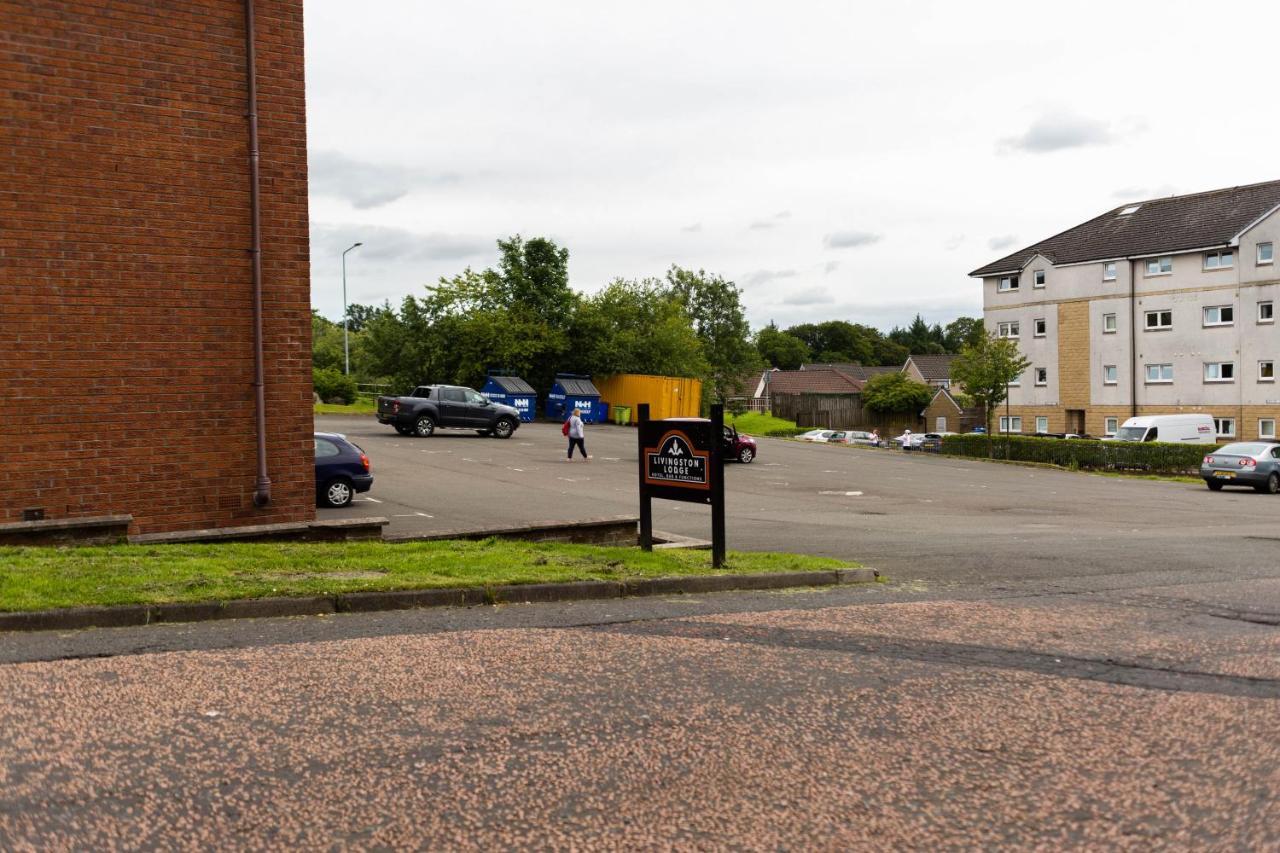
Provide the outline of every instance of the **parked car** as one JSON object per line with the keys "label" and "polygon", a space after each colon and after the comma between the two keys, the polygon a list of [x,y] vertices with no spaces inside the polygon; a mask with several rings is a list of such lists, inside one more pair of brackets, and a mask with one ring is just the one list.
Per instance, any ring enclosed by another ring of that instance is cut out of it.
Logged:
{"label": "parked car", "polygon": [[315,455],[315,474],[317,502],[323,506],[342,507],[351,504],[355,494],[369,491],[373,483],[370,460],[363,450],[340,434],[332,433],[314,433]]}
{"label": "parked car", "polygon": [[801,440],[822,443],[828,443],[836,441],[843,438],[844,434],[842,431],[815,429],[798,436]]}
{"label": "parked car", "polygon": [[514,407],[492,401],[470,388],[442,385],[430,385],[417,387],[411,395],[402,397],[382,396],[378,398],[377,420],[381,423],[391,425],[403,436],[430,437],[437,428],[471,429],[482,435],[490,435],[503,439],[510,438],[521,424],[519,411]]}
{"label": "parked car", "polygon": [[881,442],[878,437],[869,432],[861,431],[851,431],[846,434],[845,443],[850,444],[870,446],[879,446]]}
{"label": "parked car", "polygon": [[1164,415],[1132,417],[1124,422],[1114,437],[1103,439],[1109,441],[1186,443],[1197,444],[1216,444],[1216,431],[1213,418],[1206,414]]}
{"label": "parked car", "polygon": [[756,440],[751,436],[738,433],[735,427],[725,425],[723,437],[723,456],[726,461],[735,460],[745,464],[751,463],[759,453]]}
{"label": "parked car", "polygon": [[1277,494],[1280,490],[1280,445],[1264,442],[1240,442],[1223,446],[1205,456],[1199,472],[1210,490],[1219,491],[1226,485],[1247,485],[1262,493]]}

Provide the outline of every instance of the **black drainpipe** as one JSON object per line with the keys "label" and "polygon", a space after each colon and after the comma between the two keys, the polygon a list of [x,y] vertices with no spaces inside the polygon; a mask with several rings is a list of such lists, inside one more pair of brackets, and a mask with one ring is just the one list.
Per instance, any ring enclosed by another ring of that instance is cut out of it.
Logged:
{"label": "black drainpipe", "polygon": [[264,377],[263,316],[259,168],[260,155],[258,134],[254,0],[245,0],[246,54],[248,93],[248,115],[252,234],[253,320],[254,348],[254,391],[255,395],[257,476],[253,498],[254,506],[265,507],[271,501],[271,484],[267,468]]}
{"label": "black drainpipe", "polygon": [[1138,356],[1136,352],[1136,325],[1137,321],[1136,312],[1136,262],[1129,259],[1129,276],[1130,280],[1129,291],[1130,326],[1131,368],[1131,417],[1136,417],[1138,413],[1136,397],[1138,362]]}

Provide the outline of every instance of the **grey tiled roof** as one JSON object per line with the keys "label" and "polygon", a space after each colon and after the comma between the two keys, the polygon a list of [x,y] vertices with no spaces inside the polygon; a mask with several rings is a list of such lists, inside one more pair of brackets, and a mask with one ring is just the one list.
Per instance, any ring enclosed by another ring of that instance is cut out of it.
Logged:
{"label": "grey tiled roof", "polygon": [[926,381],[945,381],[950,379],[950,368],[955,356],[951,355],[922,354],[918,355],[914,354],[909,357]]}
{"label": "grey tiled roof", "polygon": [[768,385],[770,394],[829,393],[841,393],[852,394],[861,392],[864,383],[836,370],[808,368],[804,370],[786,371],[774,370],[768,374]]}
{"label": "grey tiled roof", "polygon": [[[1225,245],[1235,236],[1280,204],[1280,180],[1188,195],[1169,197],[1121,205],[1095,218],[976,269],[969,275],[978,277],[1018,271],[1036,254],[1042,254],[1055,264],[1063,264],[1148,255]],[[1141,205],[1133,213],[1121,216],[1119,211],[1134,205]]]}
{"label": "grey tiled roof", "polygon": [[834,370],[845,374],[854,379],[864,382],[871,377],[885,373],[891,373],[901,371],[901,366],[864,366],[858,363],[807,363],[801,365],[800,371],[825,370]]}

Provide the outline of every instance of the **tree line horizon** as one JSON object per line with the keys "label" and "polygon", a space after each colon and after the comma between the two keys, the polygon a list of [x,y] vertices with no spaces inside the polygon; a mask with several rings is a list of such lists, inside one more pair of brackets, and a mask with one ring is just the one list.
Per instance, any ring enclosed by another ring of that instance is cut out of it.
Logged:
{"label": "tree line horizon", "polygon": [[[740,287],[720,275],[673,265],[662,278],[615,279],[594,294],[575,291],[568,281],[568,250],[545,237],[498,239],[498,265],[478,271],[471,268],[424,287],[424,295],[405,295],[398,306],[350,304],[346,312],[351,354],[351,380],[406,389],[426,382],[480,387],[491,370],[502,369],[522,376],[543,394],[557,373],[596,375],[631,373],[701,378],[707,400],[724,399],[750,393],[747,377],[766,368],[795,369],[805,363],[857,363],[867,366],[901,366],[911,354],[956,354],[985,334],[981,318],[960,317],[946,325],[926,323],[919,313],[910,324],[883,332],[873,326],[841,320],[796,324],[780,330],[773,321],[753,331],[745,317]],[[343,372],[343,327],[312,309],[313,367],[329,383]]]}

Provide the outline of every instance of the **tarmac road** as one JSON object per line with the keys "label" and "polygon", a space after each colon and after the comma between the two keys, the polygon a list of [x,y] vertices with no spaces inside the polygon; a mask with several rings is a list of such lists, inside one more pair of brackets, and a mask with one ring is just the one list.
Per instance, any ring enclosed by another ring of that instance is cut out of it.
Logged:
{"label": "tarmac road", "polygon": [[[729,547],[733,549],[795,551],[857,560],[901,579],[965,582],[1131,574],[1160,570],[1266,573],[1278,563],[1280,498],[1246,491],[1211,493],[1201,485],[1100,476],[916,454],[762,439],[757,462],[726,466]],[[321,516],[385,515],[391,518],[390,532],[428,531],[637,514],[635,430],[604,425],[588,428],[592,463],[564,463],[564,441],[555,424],[526,424],[508,442],[446,430],[429,439],[404,438],[369,418],[317,417],[317,429],[343,432],[367,450],[374,462],[375,486],[368,498],[345,510],[321,510]],[[706,539],[711,513],[702,506],[656,501],[655,528]]]}

